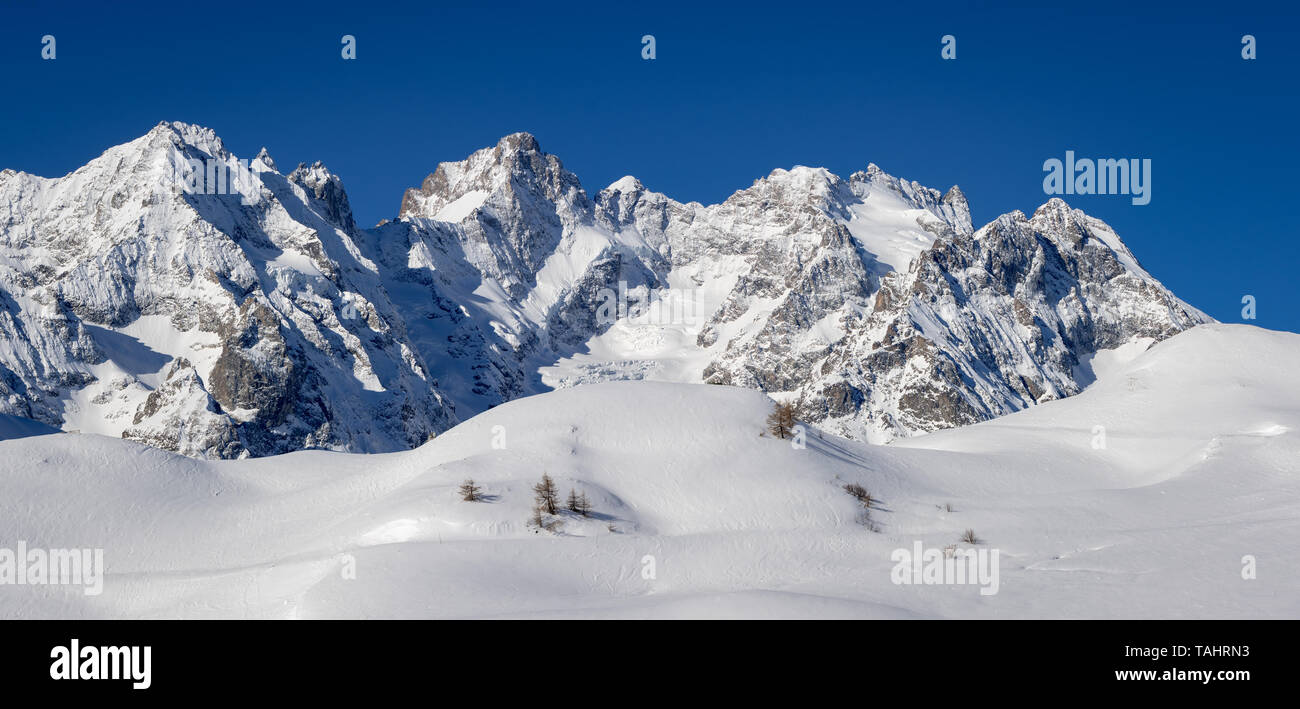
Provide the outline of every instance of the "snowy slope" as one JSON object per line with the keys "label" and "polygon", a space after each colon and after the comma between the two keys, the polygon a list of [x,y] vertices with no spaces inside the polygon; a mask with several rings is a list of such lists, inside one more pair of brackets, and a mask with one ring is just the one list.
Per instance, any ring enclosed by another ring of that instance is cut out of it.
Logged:
{"label": "snowy slope", "polygon": [[4,414],[0,414],[0,440],[14,439],[32,436],[42,436],[57,433],[59,430],[34,420]]}
{"label": "snowy slope", "polygon": [[[812,435],[804,451],[760,433],[771,402],[760,393],[740,388],[638,381],[576,387],[510,402],[468,420],[416,450],[375,456],[312,451],[244,461],[200,461],[100,436],[66,434],[0,442],[0,539],[55,547],[103,546],[109,573],[102,596],[88,597],[67,588],[8,587],[0,597],[3,617],[1255,617],[1300,617],[1300,567],[1291,562],[1289,544],[1300,529],[1300,336],[1243,326],[1206,325],[1112,359],[1086,391],[993,421],[880,446]],[[895,585],[889,580],[894,549],[952,544],[969,527],[1002,556],[999,592],[982,596],[975,586]],[[545,470],[557,479],[562,497],[572,487],[588,493],[598,514],[588,520],[567,516],[556,534],[527,528],[532,486]],[[849,481],[865,485],[877,498],[874,533],[856,522],[858,504],[840,488]],[[454,488],[468,476],[484,485],[486,502],[461,502]],[[1258,579],[1241,579],[1242,556],[1258,559]],[[1105,427],[1106,446],[1095,449],[1096,425]]]}

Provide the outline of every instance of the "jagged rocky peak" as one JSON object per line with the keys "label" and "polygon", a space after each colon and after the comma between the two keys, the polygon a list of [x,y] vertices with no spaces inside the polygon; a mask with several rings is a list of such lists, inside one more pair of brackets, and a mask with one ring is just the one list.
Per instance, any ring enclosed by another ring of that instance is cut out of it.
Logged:
{"label": "jagged rocky peak", "polygon": [[617,224],[624,223],[633,218],[633,213],[638,202],[644,197],[663,197],[649,191],[641,181],[633,176],[627,175],[615,181],[596,195],[595,201],[606,218],[617,228]]}
{"label": "jagged rocky peak", "polygon": [[309,166],[302,162],[286,179],[302,187],[326,206],[326,217],[332,222],[343,227],[348,231],[356,229],[349,201],[341,179],[333,173],[319,160]]}
{"label": "jagged rocky peak", "polygon": [[911,201],[915,201],[919,197],[929,197],[931,201],[937,201],[940,196],[938,192],[922,185],[889,175],[874,163],[868,163],[866,170],[856,171],[850,175],[849,181],[854,187],[855,193],[864,196],[870,187],[891,191]]}
{"label": "jagged rocky peak", "polygon": [[577,177],[565,169],[557,157],[543,152],[536,138],[529,133],[521,132],[505,136],[494,147],[477,150],[465,160],[440,163],[434,172],[426,178],[419,189],[408,189],[403,198],[399,218],[426,218],[441,221],[460,221],[488,202],[545,202],[568,207],[589,207],[589,203]]}
{"label": "jagged rocky peak", "polygon": [[341,187],[341,180],[335,175],[319,160],[310,165],[300,162],[293,171],[287,176],[288,180],[313,191],[332,183]]}
{"label": "jagged rocky peak", "polygon": [[776,168],[765,177],[756,181],[752,189],[769,186],[792,193],[826,196],[844,181],[825,168],[801,166],[795,166],[789,169]]}
{"label": "jagged rocky peak", "polygon": [[[1048,236],[1073,246],[1078,246],[1088,235],[1086,227],[1087,219],[1083,212],[1071,208],[1064,200],[1054,197],[1037,208],[1027,221],[1036,229]],[[1023,213],[1019,213],[1020,218],[1024,219]]]}
{"label": "jagged rocky peak", "polygon": [[265,146],[264,145],[254,159],[262,164],[264,168],[271,171],[278,172],[278,168],[274,160]]}
{"label": "jagged rocky peak", "polygon": [[869,163],[866,170],[853,173],[849,180],[853,193],[865,201],[874,193],[889,195],[914,208],[929,211],[960,234],[971,234],[974,230],[966,197],[959,187],[954,184],[945,194],[914,181],[910,181],[892,176],[873,163]]}
{"label": "jagged rocky peak", "polygon": [[1141,275],[1146,276],[1146,272],[1136,265],[1137,261],[1128,248],[1108,225],[1098,219],[1089,216],[1082,211],[1072,208],[1062,199],[1054,197],[1039,207],[1028,220],[1032,228],[1060,243],[1068,245],[1072,248],[1080,248],[1090,237],[1104,247],[1115,251],[1117,256],[1128,259]]}
{"label": "jagged rocky peak", "polygon": [[[442,162],[418,190],[407,190],[399,218],[433,251],[449,249],[454,241],[465,255],[465,264],[503,288],[513,300],[524,301],[538,284],[537,276],[557,250],[597,248],[594,241],[582,246],[575,244],[595,221],[595,208],[576,176],[566,170],[557,157],[543,152],[535,138],[525,132],[504,136],[495,146],[477,151],[461,162]],[[564,283],[534,300],[538,310],[554,308],[556,299],[568,300],[573,283]],[[535,309],[529,317],[535,321],[551,317]],[[572,276],[580,280],[588,274],[574,272]]]}
{"label": "jagged rocky peak", "polygon": [[185,154],[187,147],[201,152],[215,158],[225,159],[232,157],[220,136],[211,128],[178,121],[162,121],[140,139],[117,147],[121,149],[135,150],[143,147],[146,151],[163,147],[172,147]]}
{"label": "jagged rocky peak", "polygon": [[957,185],[953,185],[941,198],[941,203],[950,207],[959,215],[964,215],[964,220],[967,225],[970,225],[969,205],[966,196]]}
{"label": "jagged rocky peak", "polygon": [[735,192],[720,204],[707,207],[700,211],[709,213],[705,221],[732,221],[732,228],[749,238],[796,237],[801,234],[821,234],[830,226],[832,217],[842,215],[845,203],[854,199],[845,181],[823,168],[796,166],[790,169],[778,168],[758,179],[749,187]]}
{"label": "jagged rocky peak", "polygon": [[638,179],[629,175],[616,181],[595,196],[597,222],[612,233],[623,233],[639,239],[660,258],[669,258],[673,249],[670,236],[684,234],[704,207],[697,202],[681,203],[648,188]]}
{"label": "jagged rocky peak", "polygon": [[612,183],[596,195],[595,200],[597,204],[602,206],[607,212],[617,213],[622,212],[629,213],[639,200],[648,199],[659,202],[670,201],[666,196],[649,190],[639,179],[631,175],[626,175]]}
{"label": "jagged rocky peak", "polygon": [[637,178],[631,175],[627,175],[612,183],[603,191],[614,192],[632,195],[639,194],[647,191],[645,185]]}

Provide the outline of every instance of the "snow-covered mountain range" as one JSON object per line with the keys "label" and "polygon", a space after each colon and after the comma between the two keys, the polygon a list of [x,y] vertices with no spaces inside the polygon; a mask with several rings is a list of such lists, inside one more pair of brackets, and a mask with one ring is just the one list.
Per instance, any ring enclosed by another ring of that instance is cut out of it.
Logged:
{"label": "snow-covered mountain range", "polygon": [[121,437],[195,457],[263,456],[306,448],[377,452],[407,449],[490,407],[545,390],[622,378],[730,384],[801,402],[806,420],[834,433],[875,443],[981,421],[1078,393],[1093,380],[1096,353],[1148,345],[1211,319],[1177,298],[1148,274],[1111,228],[1054,198],[1029,216],[1013,211],[976,230],[961,190],[941,192],[887,175],[873,164],[844,180],[820,168],[779,169],[716,206],[676,202],[627,176],[593,195],[528,133],[514,134],[460,162],[444,163],[402,198],[399,218],[366,230],[356,226],[342,182],[319,163],[281,173],[265,149],[250,161],[256,179],[233,181],[227,194],[196,193],[180,178],[187,163],[237,165],[213,130],[165,122],[59,180],[0,171],[0,412],[58,427]]}

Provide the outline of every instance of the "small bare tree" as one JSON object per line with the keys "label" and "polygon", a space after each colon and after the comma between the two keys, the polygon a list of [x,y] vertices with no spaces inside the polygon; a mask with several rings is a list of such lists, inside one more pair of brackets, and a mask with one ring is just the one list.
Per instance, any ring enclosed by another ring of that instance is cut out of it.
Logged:
{"label": "small bare tree", "polygon": [[461,496],[463,501],[471,502],[475,502],[482,499],[482,488],[475,484],[474,480],[471,478],[466,480],[459,486],[458,491]]}
{"label": "small bare tree", "polygon": [[860,502],[864,508],[870,508],[874,503],[874,498],[865,487],[855,483],[849,483],[844,486],[845,491]]}
{"label": "small bare tree", "polygon": [[549,514],[553,515],[557,514],[558,502],[558,492],[553,480],[548,474],[544,474],[541,482],[533,486],[537,506]]}
{"label": "small bare tree", "polygon": [[793,430],[796,424],[797,408],[794,403],[777,403],[766,421],[769,433],[781,439],[786,439],[793,436]]}
{"label": "small bare tree", "polygon": [[535,528],[536,531],[543,531],[554,532],[562,526],[562,521],[557,519],[550,518],[544,509],[541,505],[535,505],[531,510],[528,525]]}
{"label": "small bare tree", "polygon": [[571,511],[585,517],[589,516],[592,506],[585,493],[579,493],[571,489],[567,499],[567,508]]}

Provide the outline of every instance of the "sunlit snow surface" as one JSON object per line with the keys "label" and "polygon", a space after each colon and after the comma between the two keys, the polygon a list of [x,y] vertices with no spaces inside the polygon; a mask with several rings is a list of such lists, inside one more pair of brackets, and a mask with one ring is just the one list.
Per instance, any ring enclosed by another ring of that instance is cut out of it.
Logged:
{"label": "sunlit snow surface", "polygon": [[[201,462],[107,437],[65,433],[0,442],[0,540],[44,547],[102,547],[108,571],[102,596],[86,596],[77,587],[0,586],[0,617],[763,617],[1177,617],[1300,617],[1300,568],[1290,547],[1300,532],[1300,336],[1243,326],[1205,325],[1171,338],[1114,367],[1096,367],[1101,378],[1082,394],[985,423],[879,446],[812,436],[805,451],[761,434],[770,403],[761,393],[728,387],[638,381],[576,387],[507,403],[470,420],[414,451],[368,456],[315,451],[233,462]],[[1000,553],[1000,592],[984,597],[975,586],[902,586],[890,582],[893,549],[953,544],[967,527]],[[598,513],[587,519],[568,516],[557,534],[527,528],[533,485],[544,471],[555,477],[563,498],[571,487],[586,492]],[[856,502],[841,490],[848,481],[864,485],[878,498],[875,533],[856,523]],[[469,476],[484,486],[485,502],[460,502],[455,488]],[[1257,579],[1242,579],[1243,556],[1256,559]]]}

